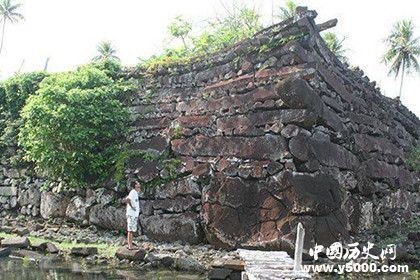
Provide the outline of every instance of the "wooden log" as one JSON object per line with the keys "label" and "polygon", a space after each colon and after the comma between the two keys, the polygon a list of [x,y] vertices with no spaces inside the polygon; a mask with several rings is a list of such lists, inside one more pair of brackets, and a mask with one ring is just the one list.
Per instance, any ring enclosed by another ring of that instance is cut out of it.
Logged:
{"label": "wooden log", "polygon": [[323,23],[319,24],[316,25],[319,31],[320,32],[331,28],[336,26],[338,21],[337,19],[332,19],[330,20],[329,20]]}

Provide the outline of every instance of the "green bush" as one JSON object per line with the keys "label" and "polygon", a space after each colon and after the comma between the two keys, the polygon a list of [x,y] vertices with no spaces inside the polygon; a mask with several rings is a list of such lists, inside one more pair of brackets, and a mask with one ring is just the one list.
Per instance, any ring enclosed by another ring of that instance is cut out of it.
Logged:
{"label": "green bush", "polygon": [[30,97],[22,112],[23,124],[19,136],[20,144],[24,147],[26,160],[34,162],[37,169],[53,180],[64,180],[72,187],[85,187],[92,184],[99,184],[109,178],[121,150],[126,134],[127,123],[129,116],[121,101],[132,87],[124,82],[115,79],[118,71],[116,62],[99,62],[84,66],[72,72],[54,74],[46,78],[41,82],[37,94]]}
{"label": "green bush", "polygon": [[0,151],[7,146],[17,146],[17,136],[21,123],[20,113],[28,98],[38,90],[40,82],[48,75],[44,72],[33,72],[14,76],[0,83]]}

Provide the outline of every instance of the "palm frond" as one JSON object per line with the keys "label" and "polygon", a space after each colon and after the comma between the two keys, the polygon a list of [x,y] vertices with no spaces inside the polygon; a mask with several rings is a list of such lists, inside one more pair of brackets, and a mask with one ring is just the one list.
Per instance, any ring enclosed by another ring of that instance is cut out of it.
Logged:
{"label": "palm frond", "polygon": [[384,40],[388,47],[382,59],[382,62],[389,66],[389,75],[395,74],[396,79],[401,72],[410,73],[412,70],[419,71],[419,67],[417,58],[420,54],[420,42],[418,37],[414,38],[414,25],[412,21],[408,20],[401,20],[393,25],[393,28],[389,36]]}

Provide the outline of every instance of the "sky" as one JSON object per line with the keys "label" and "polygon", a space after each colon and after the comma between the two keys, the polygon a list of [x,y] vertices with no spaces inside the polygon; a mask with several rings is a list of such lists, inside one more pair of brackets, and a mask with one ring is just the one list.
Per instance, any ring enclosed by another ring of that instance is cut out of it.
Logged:
{"label": "sky", "polygon": [[[88,62],[95,56],[97,43],[104,40],[112,41],[124,66],[138,64],[140,58],[146,58],[161,51],[170,42],[167,33],[167,25],[176,15],[182,15],[193,22],[195,28],[202,26],[204,21],[215,15],[224,13],[222,2],[228,7],[234,0],[113,0],[14,0],[24,5],[20,10],[25,17],[23,22],[7,26],[3,51],[0,56],[0,79],[5,79],[20,69],[24,72],[44,69],[45,59],[50,58],[48,68],[50,72],[71,70],[80,65]],[[318,12],[317,23],[334,18],[338,18],[338,26],[331,30],[347,38],[344,42],[347,52],[347,56],[351,65],[359,66],[370,78],[378,83],[386,97],[395,97],[398,93],[400,80],[387,75],[387,69],[380,61],[385,49],[383,41],[396,21],[405,18],[413,20],[416,26],[416,36],[420,36],[420,0],[412,0],[387,1],[381,0],[357,0],[345,1],[329,0],[303,1],[295,0],[297,4],[314,9]],[[401,101],[420,118],[420,74],[406,76]],[[272,24],[272,7],[276,13],[280,6],[284,6],[285,0],[236,0],[236,3],[244,3],[257,9],[263,16],[266,25]]]}

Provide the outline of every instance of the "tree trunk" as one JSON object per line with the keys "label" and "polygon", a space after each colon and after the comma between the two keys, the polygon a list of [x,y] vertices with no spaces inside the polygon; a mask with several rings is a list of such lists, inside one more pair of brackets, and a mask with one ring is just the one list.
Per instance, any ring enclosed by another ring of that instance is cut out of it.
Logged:
{"label": "tree trunk", "polygon": [[402,90],[404,77],[405,67],[405,62],[403,59],[402,71],[401,80],[399,94],[398,98],[401,100]]}
{"label": "tree trunk", "polygon": [[188,50],[188,46],[187,45],[184,37],[181,37],[183,44],[186,50]]}
{"label": "tree trunk", "polygon": [[6,22],[4,18],[3,19],[3,23],[2,32],[2,36],[0,46],[0,54],[1,54],[3,46],[4,39],[5,29]]}
{"label": "tree trunk", "polygon": [[49,61],[49,59],[51,58],[47,57],[44,67],[45,68],[42,70],[46,72],[48,67]]}

